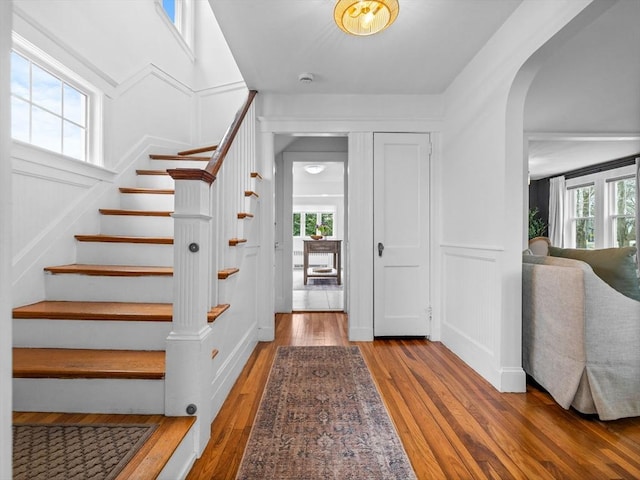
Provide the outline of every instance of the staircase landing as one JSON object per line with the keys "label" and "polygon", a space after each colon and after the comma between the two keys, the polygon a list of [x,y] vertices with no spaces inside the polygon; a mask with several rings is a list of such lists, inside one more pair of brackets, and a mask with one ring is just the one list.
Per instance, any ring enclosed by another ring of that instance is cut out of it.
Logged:
{"label": "staircase landing", "polygon": [[129,423],[136,424],[158,424],[158,428],[136,454],[115,480],[154,479],[158,477],[196,421],[196,417],[168,417],[161,415],[128,415],[106,414],[77,414],[26,412],[13,412],[13,424],[24,423],[49,424],[58,423],[84,423],[117,424]]}

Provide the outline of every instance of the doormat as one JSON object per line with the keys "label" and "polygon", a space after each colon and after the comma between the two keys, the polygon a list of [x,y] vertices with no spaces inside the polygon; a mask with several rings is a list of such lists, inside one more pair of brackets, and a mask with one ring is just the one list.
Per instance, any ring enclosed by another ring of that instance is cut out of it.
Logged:
{"label": "doormat", "polygon": [[13,480],[114,480],[158,426],[155,424],[13,424]]}
{"label": "doormat", "polygon": [[387,480],[412,480],[416,477],[392,422],[357,346],[344,347],[321,346],[317,347],[279,347],[263,395],[237,477],[238,480],[298,480],[302,479]]}

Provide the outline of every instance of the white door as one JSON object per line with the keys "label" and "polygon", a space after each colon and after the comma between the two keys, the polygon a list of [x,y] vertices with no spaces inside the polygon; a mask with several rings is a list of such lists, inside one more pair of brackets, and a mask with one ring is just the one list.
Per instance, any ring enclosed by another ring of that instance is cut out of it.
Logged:
{"label": "white door", "polygon": [[409,134],[375,133],[374,138],[374,331],[374,336],[425,336],[429,334],[429,208],[429,176],[430,142],[428,134]]}

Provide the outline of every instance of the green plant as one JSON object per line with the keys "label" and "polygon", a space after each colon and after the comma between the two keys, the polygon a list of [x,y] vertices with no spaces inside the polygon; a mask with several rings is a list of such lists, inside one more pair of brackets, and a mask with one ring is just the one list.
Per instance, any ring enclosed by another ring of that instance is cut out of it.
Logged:
{"label": "green plant", "polygon": [[528,226],[528,238],[531,239],[540,236],[546,236],[547,232],[547,225],[542,219],[538,217],[539,211],[537,207],[533,208],[534,209],[529,209]]}
{"label": "green plant", "polygon": [[329,235],[331,233],[332,229],[330,225],[322,224],[318,224],[317,226],[316,224],[316,229],[319,234],[325,236]]}

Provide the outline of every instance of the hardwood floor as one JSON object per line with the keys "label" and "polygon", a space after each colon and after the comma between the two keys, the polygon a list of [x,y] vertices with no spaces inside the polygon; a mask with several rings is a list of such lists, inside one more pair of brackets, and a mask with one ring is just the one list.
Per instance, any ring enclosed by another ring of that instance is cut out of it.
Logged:
{"label": "hardwood floor", "polygon": [[[550,396],[533,385],[529,385],[526,394],[501,394],[440,343],[421,340],[378,340],[374,342],[358,343],[397,429],[419,479],[640,479],[640,418],[605,422],[560,408]],[[277,345],[348,345],[345,315],[338,313],[307,313],[276,316],[276,340],[272,343],[262,343],[256,348],[212,426],[212,437],[204,453],[191,470],[188,480],[233,479],[239,466]]]}

